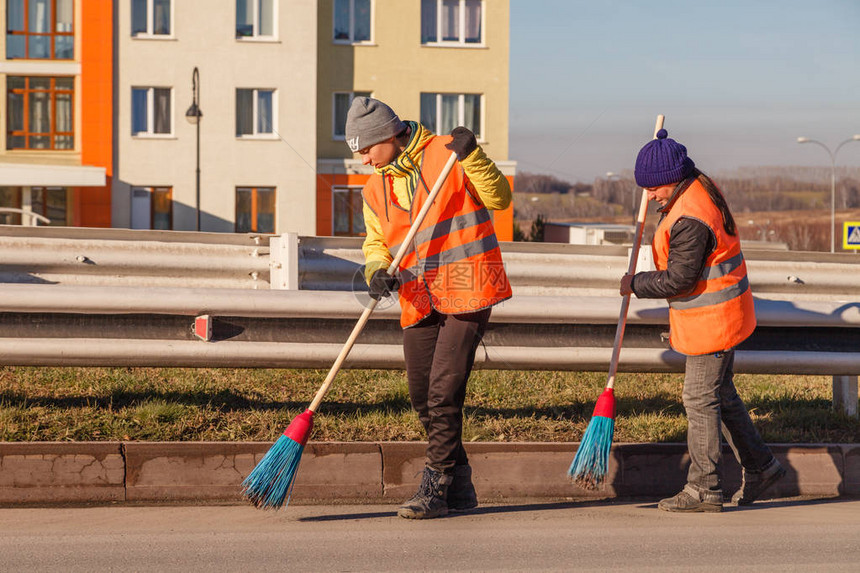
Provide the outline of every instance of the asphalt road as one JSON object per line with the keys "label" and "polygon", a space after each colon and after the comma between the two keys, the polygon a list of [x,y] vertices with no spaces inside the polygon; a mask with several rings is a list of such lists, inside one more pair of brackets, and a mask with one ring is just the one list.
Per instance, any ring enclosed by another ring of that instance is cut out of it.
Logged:
{"label": "asphalt road", "polygon": [[648,571],[860,571],[860,500],[789,499],[756,504],[748,508],[730,508],[721,514],[670,514],[656,510],[654,502],[560,502],[482,507],[470,514],[426,521],[406,521],[395,516],[396,506],[291,506],[278,512],[263,512],[244,505],[53,508],[0,508],[0,571],[185,571],[537,571],[623,570]]}

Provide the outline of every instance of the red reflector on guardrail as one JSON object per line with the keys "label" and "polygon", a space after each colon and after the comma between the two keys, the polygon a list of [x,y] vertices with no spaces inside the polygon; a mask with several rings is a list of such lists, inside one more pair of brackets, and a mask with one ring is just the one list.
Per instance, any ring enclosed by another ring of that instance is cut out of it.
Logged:
{"label": "red reflector on guardrail", "polygon": [[209,315],[202,315],[195,318],[194,329],[194,334],[200,339],[204,341],[211,341],[212,337],[212,317]]}

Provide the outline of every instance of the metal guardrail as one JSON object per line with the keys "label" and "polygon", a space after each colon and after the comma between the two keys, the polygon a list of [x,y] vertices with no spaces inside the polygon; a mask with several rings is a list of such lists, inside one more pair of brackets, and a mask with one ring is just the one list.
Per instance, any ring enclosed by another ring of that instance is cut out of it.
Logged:
{"label": "metal guardrail", "polygon": [[[196,289],[80,286],[0,284],[0,364],[54,365],[69,362],[79,365],[325,367],[331,363],[367,300],[364,293],[222,289]],[[608,363],[621,297],[553,297],[520,295],[496,307],[478,366],[511,369],[603,370]],[[854,375],[860,364],[860,303],[790,302],[758,299],[756,303],[759,326],[755,335],[740,348],[737,361],[739,372]],[[632,300],[620,370],[624,371],[678,371],[683,358],[667,348],[660,335],[666,328],[668,312],[664,302]],[[391,300],[373,316],[348,361],[350,367],[403,368],[398,306]],[[213,318],[212,344],[201,343],[193,333],[194,318],[203,314]]]}
{"label": "metal guardrail", "polygon": [[0,226],[0,283],[13,283],[115,286],[142,286],[269,289],[270,268],[269,251],[269,236],[163,231],[139,231],[131,230]]}
{"label": "metal guardrail", "polygon": [[[366,293],[349,291],[355,283],[362,288],[360,239],[111,230],[0,227],[0,365],[299,367],[329,368],[366,302]],[[494,309],[492,323],[477,357],[477,368],[601,371],[608,365],[621,298],[617,294],[618,279],[626,269],[627,248],[507,243],[502,246],[515,297]],[[860,259],[848,255],[754,251],[747,254],[759,328],[737,351],[736,372],[787,374],[834,375],[834,396],[857,412],[857,374],[860,370],[860,289],[855,285]],[[669,349],[660,336],[668,321],[665,301],[632,300],[619,372],[670,372],[683,370],[683,357]],[[398,306],[393,300],[377,309],[350,356],[346,368],[403,368]],[[204,343],[194,335],[194,317],[212,316],[212,341]]]}
{"label": "metal guardrail", "polygon": [[[363,263],[360,238],[312,237],[183,232],[177,231],[139,231],[112,229],[48,228],[0,226],[0,283],[34,283],[121,286],[328,290],[349,291],[364,284],[360,270]],[[502,243],[507,272],[516,293],[538,295],[615,295],[620,276],[627,270],[628,247],[591,246],[539,243]],[[842,254],[750,250],[745,252],[752,288],[757,295],[794,300],[853,300],[860,291],[856,278],[860,270],[860,257]],[[641,250],[644,258],[650,254],[648,249]],[[645,259],[638,268],[649,265]]]}

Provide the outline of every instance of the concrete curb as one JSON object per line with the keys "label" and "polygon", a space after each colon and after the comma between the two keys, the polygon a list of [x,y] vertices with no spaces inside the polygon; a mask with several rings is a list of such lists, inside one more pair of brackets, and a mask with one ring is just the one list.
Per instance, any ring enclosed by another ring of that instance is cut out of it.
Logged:
{"label": "concrete curb", "polygon": [[[272,443],[216,442],[0,442],[0,504],[236,501],[240,499],[239,484],[270,447]],[[486,500],[609,497],[655,497],[675,494],[684,484],[688,460],[685,444],[614,444],[605,487],[597,491],[580,490],[565,475],[577,448],[577,443],[471,443],[466,445],[479,498]],[[337,443],[319,442],[306,445],[291,499],[308,503],[350,501],[378,502],[399,501],[413,493],[421,477],[425,442],[377,442]],[[771,445],[776,457],[788,468],[788,475],[769,492],[775,497],[806,495],[860,495],[860,444]],[[728,493],[737,488],[741,472],[727,448],[724,487]]]}

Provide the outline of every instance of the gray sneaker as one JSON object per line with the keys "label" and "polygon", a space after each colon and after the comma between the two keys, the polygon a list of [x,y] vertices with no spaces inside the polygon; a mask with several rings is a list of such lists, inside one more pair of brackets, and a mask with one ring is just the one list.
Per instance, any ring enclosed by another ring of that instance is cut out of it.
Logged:
{"label": "gray sneaker", "polygon": [[787,472],[774,457],[772,462],[759,472],[749,472],[743,469],[743,477],[740,489],[733,495],[732,502],[738,505],[747,505],[752,503],[758,499],[764,492],[767,489],[777,481],[785,476]]}
{"label": "gray sneaker", "polygon": [[661,500],[658,504],[658,509],[671,512],[704,512],[709,513],[722,511],[722,503],[717,501],[705,501],[701,500],[701,496],[691,486],[686,486],[683,490],[673,497]]}

